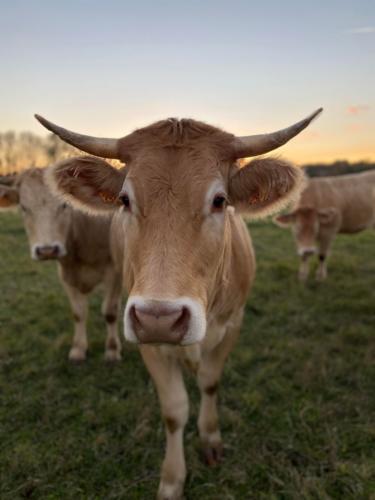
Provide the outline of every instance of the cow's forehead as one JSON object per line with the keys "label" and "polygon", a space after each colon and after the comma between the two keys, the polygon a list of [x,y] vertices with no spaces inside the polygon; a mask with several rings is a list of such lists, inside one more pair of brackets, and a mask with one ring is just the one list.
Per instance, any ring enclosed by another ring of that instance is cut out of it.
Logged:
{"label": "cow's forehead", "polygon": [[45,184],[43,175],[43,171],[38,171],[34,170],[27,171],[23,174],[20,180],[19,187],[21,202],[26,201],[34,206],[37,206],[43,204],[47,204],[51,205],[57,203],[56,199],[54,198]]}
{"label": "cow's forehead", "polygon": [[225,176],[231,163],[220,158],[214,151],[183,147],[181,148],[152,148],[146,151],[140,152],[129,165],[129,178],[138,179],[142,179],[144,183],[151,183],[160,182],[177,184],[181,183],[185,185],[199,181],[201,183],[210,179]]}
{"label": "cow's forehead", "polygon": [[213,183],[224,185],[230,163],[220,160],[211,151],[198,151],[188,148],[170,149],[156,150],[139,156],[129,167],[129,173],[124,185],[131,184],[137,196],[145,204],[157,198],[162,200],[164,204],[172,199],[189,200],[201,203]]}
{"label": "cow's forehead", "polygon": [[309,208],[302,208],[297,211],[297,217],[298,221],[302,224],[314,224],[314,222],[316,218],[316,212],[313,208],[307,207]]}

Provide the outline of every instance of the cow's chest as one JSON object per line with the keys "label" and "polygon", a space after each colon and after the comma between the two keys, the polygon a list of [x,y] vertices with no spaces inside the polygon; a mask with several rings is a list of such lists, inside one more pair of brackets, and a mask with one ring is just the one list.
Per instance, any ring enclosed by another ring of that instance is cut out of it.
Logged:
{"label": "cow's chest", "polygon": [[60,275],[63,280],[71,286],[78,289],[82,294],[90,293],[97,285],[103,281],[106,269],[106,265],[98,265],[94,266],[76,262],[78,263],[71,263],[68,265],[60,264]]}

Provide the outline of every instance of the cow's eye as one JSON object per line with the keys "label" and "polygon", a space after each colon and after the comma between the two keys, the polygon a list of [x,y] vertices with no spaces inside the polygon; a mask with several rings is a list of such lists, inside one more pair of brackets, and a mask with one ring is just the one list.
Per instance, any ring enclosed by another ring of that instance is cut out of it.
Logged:
{"label": "cow's eye", "polygon": [[20,207],[23,213],[30,213],[30,210],[22,204],[20,204]]}
{"label": "cow's eye", "polygon": [[214,212],[222,211],[224,209],[226,205],[226,201],[227,201],[225,196],[221,194],[219,194],[215,196],[212,203],[212,208]]}
{"label": "cow's eye", "polygon": [[126,194],[121,194],[119,198],[126,209],[129,210],[130,208],[130,200],[128,195]]}
{"label": "cow's eye", "polygon": [[67,207],[67,203],[63,202],[65,203],[63,203],[58,207],[62,210],[63,210]]}

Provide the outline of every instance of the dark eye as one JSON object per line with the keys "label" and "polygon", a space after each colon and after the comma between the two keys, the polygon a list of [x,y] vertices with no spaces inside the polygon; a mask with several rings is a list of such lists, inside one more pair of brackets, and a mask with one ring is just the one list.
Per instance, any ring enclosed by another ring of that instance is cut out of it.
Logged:
{"label": "dark eye", "polygon": [[226,204],[226,200],[225,196],[220,194],[221,195],[216,195],[213,200],[212,205],[214,211],[219,211],[223,210]]}
{"label": "dark eye", "polygon": [[67,207],[67,203],[63,203],[58,207],[62,210],[63,210]]}
{"label": "dark eye", "polygon": [[119,198],[126,209],[130,209],[130,200],[127,194],[121,194]]}
{"label": "dark eye", "polygon": [[29,209],[24,206],[25,205],[20,204],[20,209],[21,207],[22,212],[27,213],[31,212],[30,211]]}

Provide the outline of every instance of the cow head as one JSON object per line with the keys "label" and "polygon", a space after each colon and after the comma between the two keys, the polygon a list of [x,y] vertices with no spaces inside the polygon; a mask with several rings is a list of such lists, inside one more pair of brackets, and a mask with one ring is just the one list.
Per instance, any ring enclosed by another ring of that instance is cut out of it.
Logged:
{"label": "cow head", "polygon": [[0,207],[8,207],[14,205],[19,205],[22,213],[24,223],[28,237],[30,247],[31,257],[36,260],[40,260],[55,259],[66,255],[66,239],[70,223],[71,211],[73,210],[67,204],[60,199],[53,196],[44,181],[44,171],[41,169],[34,168],[25,171],[19,177],[14,186],[0,186]]}
{"label": "cow head", "polygon": [[316,114],[285,130],[272,134],[238,138],[203,123],[190,120],[169,119],[139,130],[119,140],[91,138],[70,132],[39,117],[39,121],[66,141],[90,153],[111,158],[117,158],[126,163],[126,168],[118,170],[98,158],[84,157],[66,160],[56,165],[48,174],[51,187],[66,200],[85,210],[96,212],[118,209],[115,219],[122,228],[123,266],[124,282],[129,295],[124,315],[125,337],[132,342],[150,343],[167,343],[185,345],[201,341],[205,336],[207,314],[215,300],[215,294],[224,285],[225,261],[231,258],[231,218],[235,209],[261,217],[282,207],[298,194],[303,176],[300,170],[279,159],[258,159],[241,168],[236,163],[236,159],[264,153],[286,142],[310,123]]}
{"label": "cow head", "polygon": [[338,214],[337,210],[333,207],[318,209],[311,207],[301,207],[290,213],[276,216],[274,219],[275,223],[281,227],[291,227],[296,241],[298,255],[302,258],[307,258],[317,252],[317,238],[321,233],[336,224]]}

